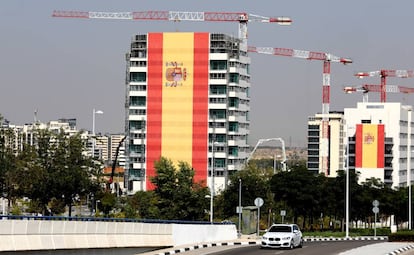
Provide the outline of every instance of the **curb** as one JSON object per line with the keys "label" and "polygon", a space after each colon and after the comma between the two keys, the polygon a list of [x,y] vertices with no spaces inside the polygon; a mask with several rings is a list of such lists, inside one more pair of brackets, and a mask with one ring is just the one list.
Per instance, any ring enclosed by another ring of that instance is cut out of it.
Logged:
{"label": "curb", "polygon": [[320,237],[305,237],[302,239],[306,242],[325,241],[363,241],[361,240],[376,241],[378,240],[383,241],[388,240],[388,237],[386,236],[379,236],[375,237],[365,236],[361,236],[363,237],[358,237],[340,238],[330,237],[324,238]]}
{"label": "curb", "polygon": [[188,251],[191,251],[204,248],[217,247],[224,246],[243,245],[255,245],[260,244],[260,241],[237,241],[233,242],[228,242],[216,243],[212,243],[197,245],[192,246],[178,249],[173,249],[170,251],[159,253],[155,253],[153,254],[160,255],[168,255],[180,253]]}
{"label": "curb", "polygon": [[387,255],[394,255],[402,253],[406,251],[408,251],[412,249],[414,249],[414,245],[408,245],[408,246],[400,248],[396,250],[386,254]]}

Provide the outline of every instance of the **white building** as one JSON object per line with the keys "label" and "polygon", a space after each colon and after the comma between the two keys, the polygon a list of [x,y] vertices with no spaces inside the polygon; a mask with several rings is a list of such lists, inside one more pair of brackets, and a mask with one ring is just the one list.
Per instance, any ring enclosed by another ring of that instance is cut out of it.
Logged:
{"label": "white building", "polygon": [[225,188],[229,172],[242,169],[250,151],[248,143],[250,99],[249,95],[250,83],[249,65],[250,61],[246,49],[241,48],[239,39],[223,34],[197,33],[180,33],[152,33],[136,35],[132,39],[130,52],[127,56],[126,101],[126,164],[126,182],[129,193],[153,188],[150,178],[155,175],[154,162],[162,156],[176,162],[183,161],[188,163],[195,169],[195,181],[204,183],[217,190]]}
{"label": "white building", "polygon": [[348,108],[344,109],[344,114],[346,121],[346,129],[348,132],[348,137],[351,137],[349,145],[350,150],[355,149],[355,157],[350,159],[350,167],[354,166],[359,175],[359,181],[363,182],[372,177],[377,178],[381,181],[393,187],[406,186],[407,180],[408,159],[412,162],[413,143],[412,116],[411,106],[405,106],[398,102],[378,103],[372,103],[365,102],[358,103],[356,108]]}
{"label": "white building", "polygon": [[[343,170],[345,165],[344,148],[344,136],[343,129],[344,117],[343,112],[329,112],[329,124],[328,135],[329,139],[328,162],[328,166],[327,173],[323,173],[328,177],[337,177],[337,170]],[[308,170],[317,174],[321,173],[322,165],[322,158],[320,151],[322,151],[320,138],[322,137],[322,133],[321,124],[323,115],[319,113],[314,116],[308,118],[308,132],[307,136],[308,148],[308,163],[307,161]]]}
{"label": "white building", "polygon": [[[336,177],[336,170],[346,170],[346,162],[349,158],[349,169],[355,169],[359,176],[359,182],[362,183],[371,178],[375,178],[392,187],[407,186],[407,171],[408,165],[412,162],[413,142],[414,134],[409,128],[413,126],[412,119],[412,112],[410,106],[405,106],[400,103],[377,103],[359,102],[356,108],[345,108],[343,113],[338,112],[329,114],[329,162],[328,177]],[[321,159],[319,154],[321,131],[320,126],[322,115],[317,114],[308,120],[308,170],[319,173],[321,168]]]}

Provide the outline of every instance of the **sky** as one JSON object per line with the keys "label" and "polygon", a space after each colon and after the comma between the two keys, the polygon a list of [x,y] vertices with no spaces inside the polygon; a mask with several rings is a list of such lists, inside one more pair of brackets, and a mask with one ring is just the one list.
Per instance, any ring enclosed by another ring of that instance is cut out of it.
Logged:
{"label": "sky", "polygon": [[[414,70],[414,14],[414,0],[349,0],[345,1],[325,0],[291,0],[287,1],[269,0],[250,1],[240,0],[211,0],[207,1],[185,0],[168,1],[156,0],[36,0],[2,0],[0,6],[0,114],[13,124],[20,125],[33,122],[35,110],[39,121],[46,122],[63,118],[76,118],[78,129],[93,130],[93,109],[105,112],[95,115],[95,133],[123,133],[125,120],[125,76],[126,68],[125,55],[129,50],[132,35],[153,32],[206,32],[238,35],[238,24],[231,22],[190,22],[105,20],[56,18],[52,17],[53,10],[100,11],[193,11],[242,12],[268,17],[286,16],[293,20],[292,26],[282,26],[272,23],[249,22],[248,27],[248,46],[286,48],[330,53],[340,57],[347,57],[353,60],[352,65],[331,64],[331,90],[330,111],[341,111],[345,108],[353,107],[362,100],[362,94],[344,94],[343,86],[360,86],[364,84],[380,84],[380,77],[371,77],[361,80],[354,77],[355,72],[388,69]],[[287,146],[306,147],[307,118],[322,111],[322,80],[323,62],[287,57],[251,53],[250,144],[254,145],[261,138],[282,138]],[[387,101],[412,105],[413,94],[387,94]],[[414,87],[414,79],[388,78],[388,84]],[[370,93],[369,102],[379,101],[379,94]]]}

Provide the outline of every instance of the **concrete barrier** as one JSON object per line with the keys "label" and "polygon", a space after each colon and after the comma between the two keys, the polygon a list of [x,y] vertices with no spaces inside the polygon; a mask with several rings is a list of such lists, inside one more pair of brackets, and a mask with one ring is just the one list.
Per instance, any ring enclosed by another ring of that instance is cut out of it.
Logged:
{"label": "concrete barrier", "polygon": [[18,219],[20,220],[8,219],[0,220],[0,251],[50,250],[63,249],[111,248],[122,247],[171,247],[189,244],[227,240],[232,240],[237,238],[237,231],[234,224],[227,224],[167,223],[126,222],[110,221],[41,220],[35,219]]}

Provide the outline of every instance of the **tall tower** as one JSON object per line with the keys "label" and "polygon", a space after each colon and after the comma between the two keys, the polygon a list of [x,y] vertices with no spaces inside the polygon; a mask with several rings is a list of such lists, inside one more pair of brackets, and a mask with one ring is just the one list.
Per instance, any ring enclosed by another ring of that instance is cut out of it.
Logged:
{"label": "tall tower", "polygon": [[215,190],[224,189],[230,171],[240,170],[249,154],[248,138],[249,130],[249,99],[250,77],[249,70],[250,60],[247,56],[247,50],[240,46],[240,40],[224,34],[196,33],[152,33],[136,35],[132,39],[130,51],[127,55],[126,90],[125,108],[126,112],[125,129],[127,137],[126,142],[126,184],[129,194],[141,190],[149,190],[153,188],[150,178],[155,175],[154,162],[161,157],[166,157],[176,163],[183,161],[188,163],[195,169],[195,181],[214,186]]}
{"label": "tall tower", "polygon": [[344,153],[344,116],[343,112],[339,112],[331,111],[328,116],[328,138],[329,136],[328,145],[328,157],[327,155],[328,168],[327,172],[323,171],[322,163],[323,161],[321,153],[323,144],[321,140],[322,138],[322,130],[323,114],[318,113],[308,118],[308,131],[307,140],[308,158],[307,165],[309,170],[316,174],[322,173],[329,177],[337,177],[337,170],[343,170],[345,162]]}

